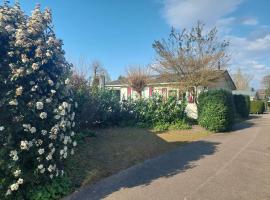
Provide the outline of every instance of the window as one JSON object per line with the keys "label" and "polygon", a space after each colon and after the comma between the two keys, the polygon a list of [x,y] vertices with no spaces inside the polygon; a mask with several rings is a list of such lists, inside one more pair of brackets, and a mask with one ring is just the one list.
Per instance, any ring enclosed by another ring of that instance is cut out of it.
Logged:
{"label": "window", "polygon": [[177,90],[169,90],[168,92],[168,96],[171,97],[177,97]]}

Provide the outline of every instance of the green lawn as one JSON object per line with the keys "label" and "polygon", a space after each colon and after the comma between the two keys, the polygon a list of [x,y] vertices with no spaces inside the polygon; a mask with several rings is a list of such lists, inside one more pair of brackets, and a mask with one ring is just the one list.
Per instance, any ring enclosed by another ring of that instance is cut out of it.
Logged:
{"label": "green lawn", "polygon": [[189,130],[177,131],[168,131],[160,133],[145,129],[133,128],[113,128],[96,130],[96,137],[89,137],[80,142],[74,156],[67,162],[67,171],[70,175],[74,187],[77,188],[84,185],[93,183],[105,177],[109,176],[129,167],[150,158],[154,157],[171,150],[187,143],[209,135],[209,133],[197,127]]}

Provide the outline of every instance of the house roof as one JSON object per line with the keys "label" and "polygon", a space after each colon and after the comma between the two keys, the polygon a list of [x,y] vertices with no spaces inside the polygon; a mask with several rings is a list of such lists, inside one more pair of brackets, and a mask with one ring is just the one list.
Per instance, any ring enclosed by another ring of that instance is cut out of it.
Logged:
{"label": "house roof", "polygon": [[[151,77],[150,75],[150,80],[148,84],[146,85],[155,85],[166,84],[179,83],[178,79],[176,77],[172,76],[171,75],[171,79],[168,83],[168,81],[164,79],[164,77],[157,75],[152,75]],[[127,86],[128,84],[126,78],[122,78],[120,79],[106,83],[106,86],[111,87],[120,86]],[[226,80],[230,82],[232,87],[232,90],[235,90],[236,88],[236,87],[230,75],[227,70],[222,70],[222,76],[224,76]]]}
{"label": "house roof", "polygon": [[246,95],[251,97],[255,97],[256,95],[256,91],[248,90],[235,90],[231,92],[234,94],[236,94],[241,95],[239,94],[243,95]]}

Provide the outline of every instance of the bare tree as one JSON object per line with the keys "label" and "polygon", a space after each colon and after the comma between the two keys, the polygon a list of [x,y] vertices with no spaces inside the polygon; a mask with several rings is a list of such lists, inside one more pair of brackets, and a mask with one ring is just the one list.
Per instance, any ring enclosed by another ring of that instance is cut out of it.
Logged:
{"label": "bare tree", "polygon": [[239,67],[237,71],[233,76],[233,79],[236,86],[237,90],[246,90],[250,89],[250,81],[251,81],[253,77],[251,75],[243,73]]}
{"label": "bare tree", "polygon": [[111,80],[110,76],[108,72],[103,66],[100,61],[96,60],[95,59],[92,63],[92,72],[93,70],[92,74],[93,78],[95,77],[99,77],[101,75],[105,76],[105,80],[107,81],[111,81]]}
{"label": "bare tree", "polygon": [[159,40],[154,42],[153,47],[158,56],[157,60],[159,64],[154,67],[153,69],[166,79],[169,81],[174,80],[180,83],[178,86],[183,89],[188,89],[195,86],[195,98],[197,94],[197,86],[208,86],[209,82],[218,78],[222,72],[219,70],[225,68],[229,59],[228,55],[226,52],[226,47],[230,44],[226,41],[218,41],[217,28],[214,28],[208,32],[204,30],[204,25],[198,21],[198,24],[189,31],[185,29],[180,33],[173,29],[168,39]]}
{"label": "bare tree", "polygon": [[265,90],[265,94],[268,99],[270,96],[270,75],[267,75],[263,77],[262,83],[263,85]]}
{"label": "bare tree", "polygon": [[149,78],[150,72],[148,68],[146,68],[139,66],[131,66],[133,67],[129,67],[127,70],[126,80],[129,86],[138,93],[140,98],[141,98],[143,89],[145,88],[148,82]]}
{"label": "bare tree", "polygon": [[91,75],[90,71],[91,73],[91,64],[87,59],[86,57],[83,56],[79,57],[79,58],[77,62],[74,62],[73,67],[73,73],[77,75],[75,76],[79,76],[82,77],[87,80],[90,80]]}

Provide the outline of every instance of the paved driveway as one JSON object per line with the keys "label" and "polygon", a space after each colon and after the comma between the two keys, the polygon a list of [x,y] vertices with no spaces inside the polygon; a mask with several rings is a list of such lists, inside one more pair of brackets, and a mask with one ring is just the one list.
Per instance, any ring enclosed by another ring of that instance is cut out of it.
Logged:
{"label": "paved driveway", "polygon": [[181,200],[270,200],[270,114],[266,114],[258,117],[254,117],[246,123],[238,126],[235,131],[228,133],[211,136],[205,139],[185,146],[154,159],[149,160],[139,165],[135,166],[103,180],[94,185],[85,188],[76,193],[65,199],[70,200],[107,199],[116,200],[160,200],[168,200],[172,199]]}

